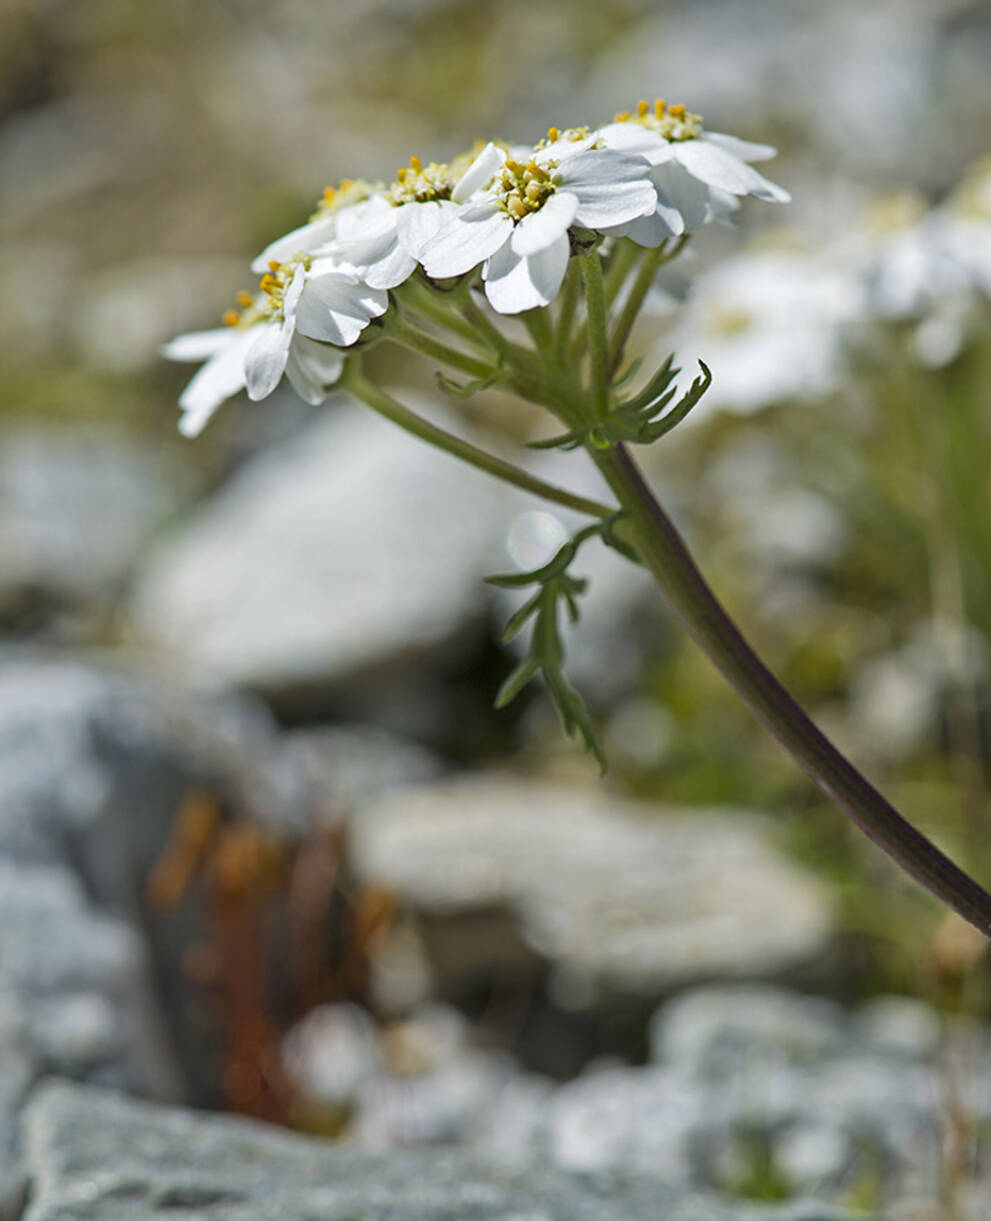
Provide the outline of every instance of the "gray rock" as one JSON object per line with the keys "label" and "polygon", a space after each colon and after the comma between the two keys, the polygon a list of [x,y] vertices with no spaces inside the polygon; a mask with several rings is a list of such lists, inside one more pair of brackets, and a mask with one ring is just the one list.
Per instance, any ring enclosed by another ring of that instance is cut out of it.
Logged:
{"label": "gray rock", "polygon": [[238,810],[277,818],[283,826],[304,822],[301,790],[281,766],[279,741],[267,712],[252,700],[231,696],[205,684],[186,683],[149,668],[139,670],[93,656],[92,662],[46,659],[17,654],[0,667],[0,855],[17,861],[66,862],[79,872],[94,895],[105,904],[130,911],[147,872],[160,853],[184,796],[198,786],[228,798]]}
{"label": "gray rock", "polygon": [[29,1086],[45,1072],[60,1072],[145,1091],[161,1089],[161,1064],[145,1026],[146,1000],[142,947],[128,926],[92,911],[73,877],[60,867],[14,865],[0,858],[0,1216],[16,1202],[20,1185],[12,1163],[18,1111]]}
{"label": "gray rock", "polygon": [[691,1065],[693,1069],[718,1078],[730,1063],[741,1063],[749,1056],[768,1051],[790,1062],[800,1063],[819,1060],[840,1048],[845,1035],[843,1010],[825,998],[805,997],[762,985],[699,987],[663,1006],[652,1020],[650,1032],[651,1059],[658,1064]]}
{"label": "gray rock", "polygon": [[492,568],[492,546],[503,533],[517,498],[495,481],[414,440],[371,414],[340,404],[301,434],[247,462],[221,492],[148,560],[139,576],[133,606],[134,627],[143,638],[225,678],[270,691],[312,690],[436,651],[484,624],[485,598],[481,577]]}
{"label": "gray rock", "polygon": [[242,1121],[157,1108],[90,1089],[52,1082],[39,1089],[26,1112],[23,1149],[31,1195],[23,1221],[149,1221],[162,1213],[221,1221],[311,1221],[355,1221],[359,1218],[394,1221],[655,1221],[659,1215],[674,1221],[774,1218],[778,1221],[827,1221],[840,1215],[827,1209],[777,1210],[735,1208],[655,1180],[615,1180],[599,1177],[573,1177],[544,1167],[532,1172],[513,1172],[455,1154],[409,1153],[359,1153],[296,1137]]}
{"label": "gray rock", "polygon": [[21,616],[45,610],[105,610],[143,544],[192,491],[190,471],[157,449],[105,431],[77,428],[44,428],[6,427],[0,444],[0,613],[16,624]]}
{"label": "gray rock", "polygon": [[[407,903],[427,916],[432,929],[489,912],[509,913],[530,951],[554,964],[566,991],[593,999],[598,990],[649,996],[705,976],[765,977],[814,959],[828,943],[831,927],[829,905],[818,883],[771,848],[758,817],[729,810],[690,813],[621,801],[597,789],[575,789],[484,775],[399,791],[365,810],[352,829],[357,870],[394,888]],[[485,943],[477,921],[461,962],[436,963],[439,972],[478,971],[513,962],[512,927]]]}

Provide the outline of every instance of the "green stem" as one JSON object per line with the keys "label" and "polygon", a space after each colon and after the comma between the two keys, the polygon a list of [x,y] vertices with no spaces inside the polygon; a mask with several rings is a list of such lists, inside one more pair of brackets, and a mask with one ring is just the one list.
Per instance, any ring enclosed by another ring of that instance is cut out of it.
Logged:
{"label": "green stem", "polygon": [[608,368],[608,349],[607,316],[601,262],[597,248],[579,254],[588,320],[589,382],[590,393],[597,420],[604,420],[608,414],[610,378]]}
{"label": "green stem", "polygon": [[416,437],[493,476],[559,505],[598,518],[609,517],[616,509],[553,485],[433,424],[406,407],[366,378],[361,371],[358,357],[352,357],[346,364],[339,385],[353,394],[376,412]]}
{"label": "green stem", "polygon": [[648,252],[642,263],[614,327],[611,342],[609,372],[613,375],[621,363],[626,345],[643,304],[661,266],[673,260],[680,252],[688,240],[688,235],[683,235],[669,248],[666,242]]}
{"label": "green stem", "polygon": [[553,352],[554,344],[554,335],[549,316],[549,311],[545,308],[536,308],[525,311],[518,315],[530,335],[535,349],[538,354],[549,355]]}
{"label": "green stem", "polygon": [[692,636],[746,703],[823,792],[843,808],[852,819],[887,854],[926,888],[987,936],[991,936],[991,896],[894,809],[821,732],[751,648],[703,578],[677,530],[651,492],[637,466],[623,446],[602,452],[589,446],[589,452],[632,523],[640,555]]}
{"label": "green stem", "polygon": [[619,295],[630,273],[644,249],[628,239],[621,239],[613,255],[605,274],[605,295],[607,308],[611,307]]}
{"label": "green stem", "polygon": [[389,310],[383,326],[386,336],[402,346],[457,369],[475,378],[486,379],[495,371],[490,364],[453,348],[431,335],[407,323],[396,310]]}
{"label": "green stem", "polygon": [[477,348],[491,347],[478,332],[478,328],[463,319],[456,311],[460,301],[456,297],[456,290],[445,292],[432,287],[413,276],[397,291],[397,297],[401,302],[407,299],[410,307]]}
{"label": "green stem", "polygon": [[555,345],[555,356],[558,363],[562,363],[568,350],[580,293],[580,273],[576,260],[571,258],[560,297]]}

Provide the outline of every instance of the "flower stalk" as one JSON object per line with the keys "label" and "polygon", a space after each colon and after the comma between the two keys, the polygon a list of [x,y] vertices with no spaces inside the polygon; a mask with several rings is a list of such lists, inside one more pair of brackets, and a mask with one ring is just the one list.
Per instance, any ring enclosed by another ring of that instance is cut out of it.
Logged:
{"label": "flower stalk", "polygon": [[628,450],[621,445],[605,452],[588,445],[589,452],[630,521],[637,550],[684,626],[734,689],[819,788],[844,811],[897,864],[982,933],[991,938],[991,895],[907,821],[824,735],[753,650],[704,579],[678,531],[652,493]]}

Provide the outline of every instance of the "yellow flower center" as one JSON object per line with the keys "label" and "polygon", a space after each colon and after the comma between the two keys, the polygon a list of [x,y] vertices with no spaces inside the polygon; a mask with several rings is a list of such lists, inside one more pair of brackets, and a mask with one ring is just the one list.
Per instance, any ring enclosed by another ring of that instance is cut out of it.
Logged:
{"label": "yellow flower center", "polygon": [[380,186],[361,179],[354,180],[345,178],[341,180],[337,187],[328,186],[324,188],[323,195],[316,209],[309,218],[310,221],[325,218],[334,214],[344,208],[363,201],[371,196]]}
{"label": "yellow flower center", "polygon": [[673,142],[684,141],[697,138],[702,133],[702,116],[688,111],[683,104],[668,105],[664,100],[658,98],[652,108],[646,100],[639,101],[635,112],[626,111],[617,113],[614,117],[615,122],[635,122]]}
{"label": "yellow flower center", "polygon": [[[572,142],[578,142],[588,138],[591,134],[591,129],[587,126],[572,127],[562,130],[552,125],[548,130],[547,136],[539,141],[536,146],[537,149],[543,149],[561,140]],[[599,147],[601,143],[597,141],[592,147]]]}
{"label": "yellow flower center", "polygon": [[557,188],[556,176],[551,172],[557,167],[554,161],[543,167],[532,159],[524,165],[511,159],[505,162],[501,174],[496,180],[499,206],[514,222],[518,222],[531,213],[538,211]]}
{"label": "yellow flower center", "polygon": [[258,292],[239,291],[236,298],[241,310],[229,308],[222,315],[222,324],[232,327],[247,327],[265,321],[282,317],[285,294],[299,264],[308,269],[311,262],[311,255],[299,255],[286,262],[271,260],[268,265],[269,269],[261,278]]}
{"label": "yellow flower center", "polygon": [[401,167],[397,172],[396,181],[386,188],[385,195],[389,202],[397,206],[407,203],[447,200],[463,171],[457,168],[457,163],[449,164],[432,162],[425,166],[417,156],[410,156],[409,167]]}
{"label": "yellow flower center", "polygon": [[729,338],[737,336],[751,329],[756,321],[753,315],[739,307],[723,307],[714,311],[710,320],[712,333],[723,338]]}
{"label": "yellow flower center", "polygon": [[866,227],[869,233],[878,237],[885,237],[911,227],[921,220],[926,211],[926,200],[920,193],[911,191],[903,191],[889,194],[872,201],[866,208]]}
{"label": "yellow flower center", "polygon": [[991,222],[991,155],[978,160],[967,168],[962,181],[949,200],[951,211],[963,219],[981,222]]}

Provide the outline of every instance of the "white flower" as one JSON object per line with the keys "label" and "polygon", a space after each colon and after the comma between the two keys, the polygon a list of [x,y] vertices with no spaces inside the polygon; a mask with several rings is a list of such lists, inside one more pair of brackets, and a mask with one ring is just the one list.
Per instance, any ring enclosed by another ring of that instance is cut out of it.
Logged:
{"label": "white flower", "polygon": [[286,264],[272,263],[272,271],[262,278],[261,292],[247,304],[243,316],[230,310],[225,328],[182,335],[163,348],[163,355],[178,361],[207,360],[180,396],[180,432],[195,437],[222,403],[244,388],[256,402],[272,393],[285,373],[298,395],[315,406],[326,398],[326,388],[339,379],[344,359],[341,349],[354,343],[370,320],[387,308],[387,294],[367,288],[354,273],[327,260],[304,260]]}
{"label": "white flower", "polygon": [[755,171],[749,163],[774,157],[776,150],[771,146],[744,141],[727,134],[704,131],[700,117],[687,111],[683,105],[667,106],[660,98],[652,109],[642,100],[635,114],[619,114],[614,122],[598,129],[593,135],[608,148],[640,154],[652,164],[651,179],[658,193],[654,213],[613,230],[620,235],[627,236],[643,246],[657,246],[666,238],[693,231],[709,220],[723,219],[737,208],[737,198],[749,195],[769,202],[789,202],[790,194]]}
{"label": "white flower", "polygon": [[471,164],[452,192],[453,201],[463,204],[421,252],[426,273],[434,279],[460,275],[482,263],[486,296],[497,313],[512,314],[549,304],[557,294],[565,274],[570,254],[569,230],[572,224],[600,231],[653,211],[657,195],[648,179],[649,166],[642,157],[595,148],[580,148],[565,155],[554,145],[534,150],[528,161],[514,160],[494,144],[488,144]]}
{"label": "white flower", "polygon": [[342,227],[346,228],[355,213],[360,214],[378,188],[362,180],[343,179],[337,188],[327,187],[317,208],[307,223],[273,241],[252,261],[251,270],[258,274],[265,272],[273,261],[281,263],[287,262],[300,255],[312,253],[335,239]]}
{"label": "white flower", "polygon": [[865,221],[837,242],[833,255],[835,264],[848,267],[862,281],[870,314],[880,320],[914,324],[910,341],[914,354],[925,366],[940,367],[955,359],[977,326],[977,294],[991,291],[991,201],[985,221],[966,201],[973,203],[973,179],[968,178],[947,204],[930,212],[918,195],[903,193],[873,202]]}
{"label": "white flower", "polygon": [[713,379],[703,404],[744,414],[792,397],[809,398],[834,389],[843,371],[844,329],[862,316],[862,295],[855,279],[827,263],[799,251],[785,249],[744,252],[700,277],[693,286],[685,311],[673,333],[666,334],[660,343],[665,353],[674,348],[678,365],[693,370],[699,356],[711,367]]}
{"label": "white flower", "polygon": [[321,248],[321,253],[326,253],[352,266],[364,282],[377,289],[391,289],[403,283],[415,270],[426,246],[458,208],[450,199],[454,189],[473,157],[467,154],[448,164],[434,163],[424,166],[418,157],[410,157],[410,165],[399,170],[395,182],[369,200],[365,207],[341,218],[336,240]]}

